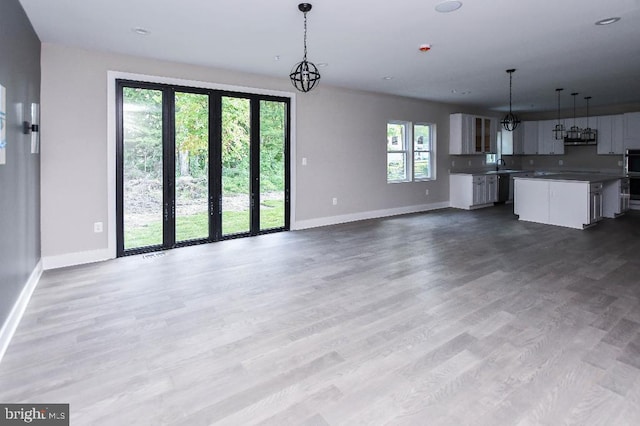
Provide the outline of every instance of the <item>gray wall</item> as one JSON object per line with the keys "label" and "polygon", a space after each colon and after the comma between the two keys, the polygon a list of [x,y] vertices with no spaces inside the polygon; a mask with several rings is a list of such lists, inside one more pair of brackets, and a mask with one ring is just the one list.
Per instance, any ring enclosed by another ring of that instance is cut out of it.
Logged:
{"label": "gray wall", "polygon": [[[338,88],[321,84],[313,92],[296,95],[296,123],[294,158],[295,223],[302,227],[393,213],[417,207],[449,203],[448,164],[449,114],[461,110],[456,106]],[[285,92],[295,92],[287,76],[273,78],[237,72],[81,49],[44,42],[42,54],[42,124],[45,129],[42,147],[42,249],[45,268],[96,260],[108,253],[114,230],[110,218],[110,199],[109,132],[114,132],[108,122],[108,71],[124,72]],[[437,127],[438,180],[431,182],[386,184],[386,120],[409,120],[435,123]],[[93,222],[104,221],[105,233],[93,233]],[[302,157],[307,158],[308,165],[301,166]],[[338,205],[332,206],[332,197],[338,198]]]}
{"label": "gray wall", "polygon": [[32,102],[40,103],[40,42],[25,14],[18,0],[1,0],[0,5],[0,83],[6,88],[7,132],[6,165],[0,165],[0,325],[4,323],[19,295],[40,259],[40,155],[30,154],[30,137],[21,133],[21,121],[26,116],[30,122],[30,106]]}

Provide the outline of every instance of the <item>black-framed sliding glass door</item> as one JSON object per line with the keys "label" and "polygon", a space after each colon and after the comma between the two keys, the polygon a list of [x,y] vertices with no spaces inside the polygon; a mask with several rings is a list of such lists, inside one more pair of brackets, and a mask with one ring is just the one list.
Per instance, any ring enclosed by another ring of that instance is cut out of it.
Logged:
{"label": "black-framed sliding glass door", "polygon": [[117,232],[118,256],[161,250],[182,246],[289,229],[289,175],[290,117],[288,98],[118,80],[116,85],[117,111]]}

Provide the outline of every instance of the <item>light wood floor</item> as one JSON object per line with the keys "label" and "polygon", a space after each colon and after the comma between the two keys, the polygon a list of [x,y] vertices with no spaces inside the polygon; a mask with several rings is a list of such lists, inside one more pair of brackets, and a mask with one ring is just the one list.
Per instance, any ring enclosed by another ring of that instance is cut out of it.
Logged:
{"label": "light wood floor", "polygon": [[146,258],[135,256],[97,264],[45,272],[0,368],[0,402],[70,402],[72,425],[248,425],[354,425],[361,424],[424,425],[640,425],[640,211],[584,231],[518,222],[508,206],[472,211],[448,210],[257,237],[168,251],[164,256]]}

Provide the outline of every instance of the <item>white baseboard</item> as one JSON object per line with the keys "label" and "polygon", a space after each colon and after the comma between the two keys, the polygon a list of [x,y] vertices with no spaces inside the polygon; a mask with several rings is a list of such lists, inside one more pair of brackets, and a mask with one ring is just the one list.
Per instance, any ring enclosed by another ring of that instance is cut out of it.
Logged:
{"label": "white baseboard", "polygon": [[0,363],[4,355],[15,332],[21,320],[28,303],[39,281],[43,271],[43,265],[42,260],[40,260],[30,275],[26,284],[21,292],[19,297],[15,303],[7,319],[0,330]]}
{"label": "white baseboard", "polygon": [[422,212],[450,207],[449,201],[444,202],[419,205],[388,209],[370,211],[344,215],[297,221],[291,227],[292,230],[299,230],[350,222],[406,214]]}
{"label": "white baseboard", "polygon": [[78,252],[54,256],[45,256],[42,260],[44,270],[47,270],[90,263],[98,262],[115,258],[115,256],[110,249],[102,249],[96,250],[82,252]]}

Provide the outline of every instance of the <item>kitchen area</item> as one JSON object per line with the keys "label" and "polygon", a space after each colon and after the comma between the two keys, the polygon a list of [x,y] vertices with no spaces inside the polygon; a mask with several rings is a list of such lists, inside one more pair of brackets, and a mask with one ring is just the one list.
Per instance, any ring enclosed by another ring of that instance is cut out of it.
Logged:
{"label": "kitchen area", "polygon": [[458,113],[450,115],[450,207],[472,210],[507,203],[513,204],[513,212],[521,220],[580,229],[589,228],[605,218],[615,218],[631,209],[640,209],[640,112],[621,113],[621,114],[523,121],[512,131],[505,130],[497,118]]}

